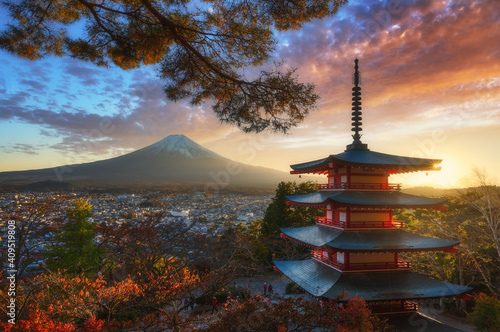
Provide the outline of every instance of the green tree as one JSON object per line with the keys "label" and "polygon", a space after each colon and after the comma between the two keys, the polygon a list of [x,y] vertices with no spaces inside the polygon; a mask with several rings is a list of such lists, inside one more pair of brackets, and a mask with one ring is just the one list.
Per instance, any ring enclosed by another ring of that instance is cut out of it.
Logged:
{"label": "green tree", "polygon": [[[39,59],[49,55],[62,56],[67,55],[103,66],[113,63],[123,69],[137,68],[142,65],[158,64],[159,76],[165,80],[165,92],[170,99],[176,100],[188,98],[195,106],[205,100],[213,100],[213,109],[221,121],[238,125],[242,130],[258,132],[267,128],[285,132],[303,120],[318,99],[313,84],[299,82],[292,69],[282,70],[279,65],[257,71],[251,68],[262,67],[271,59],[276,43],[273,32],[297,29],[311,20],[334,14],[346,0],[298,0],[294,1],[274,0],[253,1],[239,0],[209,0],[202,3],[196,1],[152,0],[4,0],[4,4],[9,11],[13,21],[0,35],[0,48],[29,59]],[[76,37],[68,35],[68,27],[83,22],[82,36]],[[247,78],[249,73],[255,74],[253,79]]]}
{"label": "green tree", "polygon": [[317,190],[317,183],[310,181],[298,184],[294,182],[280,182],[277,188],[275,196],[265,212],[261,227],[261,234],[265,237],[278,237],[281,232],[279,228],[300,227],[314,224],[314,218],[324,213],[321,209],[304,207],[292,207],[287,205],[287,196],[296,195],[301,195],[316,192]]}
{"label": "green tree", "polygon": [[[481,286],[487,288],[489,292],[497,296],[500,292],[500,264],[494,232],[498,232],[495,227],[491,227],[494,222],[489,222],[487,218],[494,219],[500,205],[492,208],[492,212],[485,215],[473,205],[488,200],[483,194],[477,192],[482,188],[470,188],[466,191],[454,196],[448,196],[448,211],[422,210],[400,212],[394,215],[395,219],[404,220],[406,228],[419,234],[442,238],[446,238],[460,241],[458,254],[439,252],[425,252],[406,254],[411,259],[413,268],[421,272],[432,275],[440,279],[458,283],[462,285]],[[499,197],[500,189],[489,188],[491,197]]]}
{"label": "green tree", "polygon": [[468,315],[468,317],[471,322],[475,327],[476,330],[482,332],[496,332],[500,331],[500,300],[492,296],[489,296],[483,293],[481,293],[476,295],[476,306],[473,312]]}
{"label": "green tree", "polygon": [[54,244],[46,246],[48,250],[46,253],[48,269],[62,269],[71,274],[81,274],[79,273],[91,274],[95,273],[101,269],[104,263],[104,252],[95,241],[96,233],[94,230],[94,226],[88,219],[92,214],[92,207],[89,201],[82,198],[76,200],[72,203],[73,207],[67,210],[67,219],[61,227],[61,231],[54,236]]}

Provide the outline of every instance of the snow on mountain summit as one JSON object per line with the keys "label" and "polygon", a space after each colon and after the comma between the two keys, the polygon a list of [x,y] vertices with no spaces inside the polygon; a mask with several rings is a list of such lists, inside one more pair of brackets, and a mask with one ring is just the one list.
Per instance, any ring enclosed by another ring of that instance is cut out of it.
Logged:
{"label": "snow on mountain summit", "polygon": [[179,154],[186,157],[191,158],[203,158],[226,159],[218,154],[207,149],[196,143],[184,135],[169,135],[163,139],[145,148],[141,149],[141,152],[151,155],[155,155],[164,153],[173,154]]}

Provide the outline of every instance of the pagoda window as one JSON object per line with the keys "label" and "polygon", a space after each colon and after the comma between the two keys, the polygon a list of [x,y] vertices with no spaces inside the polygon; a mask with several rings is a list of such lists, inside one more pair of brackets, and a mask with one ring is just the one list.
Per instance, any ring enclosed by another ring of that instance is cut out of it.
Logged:
{"label": "pagoda window", "polygon": [[329,205],[328,204],[326,211],[326,216],[327,220],[333,220],[334,216],[334,212],[331,210],[331,206]]}
{"label": "pagoda window", "polygon": [[328,185],[332,185],[336,183],[337,182],[336,180],[337,176],[336,171],[335,169],[329,169],[328,174]]}
{"label": "pagoda window", "polygon": [[340,222],[344,222],[345,223],[347,221],[346,212],[339,212],[339,220]]}
{"label": "pagoda window", "polygon": [[337,252],[336,259],[336,261],[342,264],[344,264],[344,257],[345,257],[343,252]]}

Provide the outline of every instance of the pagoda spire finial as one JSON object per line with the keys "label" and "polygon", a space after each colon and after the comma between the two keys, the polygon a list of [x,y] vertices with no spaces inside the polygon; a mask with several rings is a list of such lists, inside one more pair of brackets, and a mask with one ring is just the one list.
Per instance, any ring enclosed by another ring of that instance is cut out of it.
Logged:
{"label": "pagoda spire finial", "polygon": [[358,62],[357,57],[354,62],[355,62],[353,78],[353,82],[354,86],[352,89],[353,93],[352,104],[352,120],[353,121],[351,131],[356,132],[352,135],[353,139],[353,143],[347,146],[347,150],[356,149],[360,149],[367,150],[367,145],[361,142],[361,136],[360,132],[362,131],[361,125],[362,125],[361,119],[362,121],[361,92],[361,87],[359,86],[361,83],[361,75],[359,71]]}

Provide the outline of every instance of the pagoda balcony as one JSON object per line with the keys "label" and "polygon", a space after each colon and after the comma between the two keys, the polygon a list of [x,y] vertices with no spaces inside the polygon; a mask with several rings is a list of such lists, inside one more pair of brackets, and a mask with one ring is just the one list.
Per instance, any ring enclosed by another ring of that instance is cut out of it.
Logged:
{"label": "pagoda balcony", "polygon": [[403,222],[395,220],[389,221],[351,221],[348,226],[346,221],[337,221],[330,219],[326,217],[316,217],[316,223],[322,225],[336,228],[349,229],[379,229],[394,228],[399,229],[403,227]]}
{"label": "pagoda balcony", "polygon": [[324,257],[322,251],[311,251],[312,259],[313,259],[323,264],[333,268],[339,271],[344,271],[345,269],[345,265],[336,261],[331,260]]}
{"label": "pagoda balcony", "polygon": [[403,260],[398,258],[397,262],[380,262],[358,263],[350,263],[347,265],[324,257],[322,251],[311,251],[312,257],[315,260],[321,263],[340,271],[347,272],[375,271],[384,270],[409,270],[411,267],[411,262]]}
{"label": "pagoda balcony", "polygon": [[417,301],[407,300],[403,301],[394,303],[377,302],[373,303],[369,303],[369,306],[373,314],[377,315],[384,314],[404,313],[417,311],[419,306]]}
{"label": "pagoda balcony", "polygon": [[402,187],[401,184],[387,183],[338,183],[334,184],[318,184],[318,189],[321,190],[352,190],[387,190],[400,191]]}
{"label": "pagoda balcony", "polygon": [[332,227],[339,228],[345,228],[346,224],[346,222],[344,221],[336,221],[331,219],[327,219],[327,217],[316,217],[316,223],[319,224]]}

